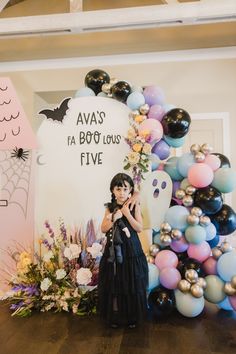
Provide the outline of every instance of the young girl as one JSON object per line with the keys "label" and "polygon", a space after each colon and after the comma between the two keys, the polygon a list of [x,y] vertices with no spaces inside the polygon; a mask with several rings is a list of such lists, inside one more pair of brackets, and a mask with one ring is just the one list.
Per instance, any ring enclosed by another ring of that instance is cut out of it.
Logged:
{"label": "young girl", "polygon": [[[146,289],[148,281],[148,268],[146,258],[143,252],[137,232],[142,231],[142,219],[141,215],[140,204],[137,203],[131,212],[128,205],[130,204],[129,198],[133,193],[134,185],[132,179],[127,175],[122,172],[114,176],[110,184],[110,190],[112,194],[111,202],[107,204],[107,206],[100,230],[107,235],[107,240],[103,256],[100,262],[98,291],[99,299],[99,307],[101,316],[114,328],[120,325],[127,325],[131,328],[136,327],[137,323],[145,316],[147,308],[146,295]],[[117,243],[116,239],[117,227],[119,228],[119,235],[122,241]]]}

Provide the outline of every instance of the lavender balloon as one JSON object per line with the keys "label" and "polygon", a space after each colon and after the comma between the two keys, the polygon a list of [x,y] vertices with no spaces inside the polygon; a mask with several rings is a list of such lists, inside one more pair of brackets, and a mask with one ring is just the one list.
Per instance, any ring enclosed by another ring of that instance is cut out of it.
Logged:
{"label": "lavender balloon", "polygon": [[168,144],[162,139],[159,142],[154,145],[152,149],[152,153],[156,154],[160,159],[161,160],[163,160],[169,157],[170,153],[170,148]]}
{"label": "lavender balloon", "polygon": [[157,86],[149,86],[147,87],[146,87],[143,93],[143,94],[145,98],[145,102],[150,106],[157,104],[160,105],[164,103],[165,97],[163,91]]}

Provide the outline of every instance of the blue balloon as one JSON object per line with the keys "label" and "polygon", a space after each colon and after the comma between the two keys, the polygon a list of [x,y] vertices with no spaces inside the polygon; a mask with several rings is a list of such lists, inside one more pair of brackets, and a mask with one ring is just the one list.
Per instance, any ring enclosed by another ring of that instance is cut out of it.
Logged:
{"label": "blue balloon", "polygon": [[199,244],[206,240],[206,233],[205,228],[200,225],[191,225],[187,227],[185,231],[185,236],[186,240],[190,243],[197,244]]}
{"label": "blue balloon", "polygon": [[166,247],[166,244],[161,241],[160,238],[160,232],[159,232],[155,234],[153,238],[153,243],[157,244],[162,248]]}
{"label": "blue balloon", "polygon": [[75,97],[82,97],[95,96],[95,92],[91,89],[88,87],[84,87],[80,89],[75,93]]}
{"label": "blue balloon", "polygon": [[184,316],[189,317],[195,317],[197,316],[203,311],[204,307],[204,298],[203,296],[199,298],[194,297],[189,293],[182,293],[180,290],[176,289],[174,293],[175,293],[176,307],[179,312]]}
{"label": "blue balloon", "polygon": [[216,233],[216,228],[214,224],[212,223],[211,223],[205,227],[206,235],[206,241],[209,241],[214,239],[216,235],[217,231]]}
{"label": "blue balloon", "polygon": [[100,91],[97,95],[97,97],[103,97],[108,98],[107,94],[101,91],[101,93]]}
{"label": "blue balloon", "polygon": [[208,241],[207,241],[210,247],[213,248],[217,246],[219,242],[220,239],[218,234],[216,234],[216,236],[212,239]]}
{"label": "blue balloon", "polygon": [[175,105],[166,103],[167,104],[165,104],[162,106],[165,112],[165,113],[177,107]]}
{"label": "blue balloon", "polygon": [[232,250],[232,251],[222,254],[218,260],[217,265],[217,271],[219,275],[224,281],[229,282],[230,282],[232,277],[235,275],[236,265],[236,250]]}
{"label": "blue balloon", "polygon": [[135,91],[136,92],[132,92],[128,97],[126,103],[128,107],[132,110],[140,109],[139,108],[139,107],[145,104],[145,98],[143,94],[139,92]]}
{"label": "blue balloon", "polygon": [[177,148],[183,146],[183,145],[185,141],[185,136],[181,138],[172,138],[165,135],[163,137],[167,144],[171,146],[172,147]]}
{"label": "blue balloon", "polygon": [[182,230],[180,231],[184,231],[187,227],[188,226],[187,219],[189,212],[187,208],[183,206],[177,205],[170,207],[167,211],[165,215],[165,221],[169,223],[170,224],[172,228]]}
{"label": "blue balloon", "polygon": [[211,184],[213,186],[218,190],[223,193],[229,193],[233,191],[236,186],[236,173],[233,169],[229,168],[220,168],[214,172],[214,176],[213,180]]}
{"label": "blue balloon", "polygon": [[224,300],[218,303],[217,302],[217,306],[221,309],[228,311],[234,311],[234,310],[231,305],[229,301],[229,299],[227,296]]}
{"label": "blue balloon", "polygon": [[183,179],[183,177],[179,172],[177,168],[177,162],[179,158],[177,157],[172,157],[167,160],[165,165],[164,166],[164,171],[168,173],[170,175],[171,179],[179,181]]}
{"label": "blue balloon", "polygon": [[159,270],[155,264],[148,263],[148,289],[146,290],[150,291],[156,287],[160,284],[159,277]]}
{"label": "blue balloon", "polygon": [[159,157],[155,154],[153,152],[150,156],[151,166],[152,171],[158,170],[157,169],[159,166],[161,161]]}
{"label": "blue balloon", "polygon": [[195,159],[192,153],[186,153],[179,157],[177,164],[177,168],[179,172],[183,177],[187,177],[188,175],[188,171],[191,166],[196,163]]}

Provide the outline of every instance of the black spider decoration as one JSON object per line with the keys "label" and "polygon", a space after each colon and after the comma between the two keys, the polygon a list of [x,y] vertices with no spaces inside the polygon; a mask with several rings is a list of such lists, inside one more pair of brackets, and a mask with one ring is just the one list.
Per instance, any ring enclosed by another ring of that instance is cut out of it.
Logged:
{"label": "black spider decoration", "polygon": [[17,147],[12,151],[11,156],[12,158],[23,159],[21,160],[25,161],[27,160],[29,155],[29,151],[28,150],[24,150],[21,148],[17,148]]}

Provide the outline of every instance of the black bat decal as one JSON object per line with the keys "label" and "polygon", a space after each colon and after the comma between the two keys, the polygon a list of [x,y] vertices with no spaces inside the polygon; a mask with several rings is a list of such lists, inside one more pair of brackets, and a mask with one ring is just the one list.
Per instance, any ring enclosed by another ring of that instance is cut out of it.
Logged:
{"label": "black bat decal", "polygon": [[50,109],[45,109],[39,112],[39,114],[44,114],[47,118],[48,119],[52,119],[53,121],[57,121],[62,122],[67,110],[68,110],[68,103],[71,98],[67,98],[62,101],[62,102],[59,106],[52,110]]}

